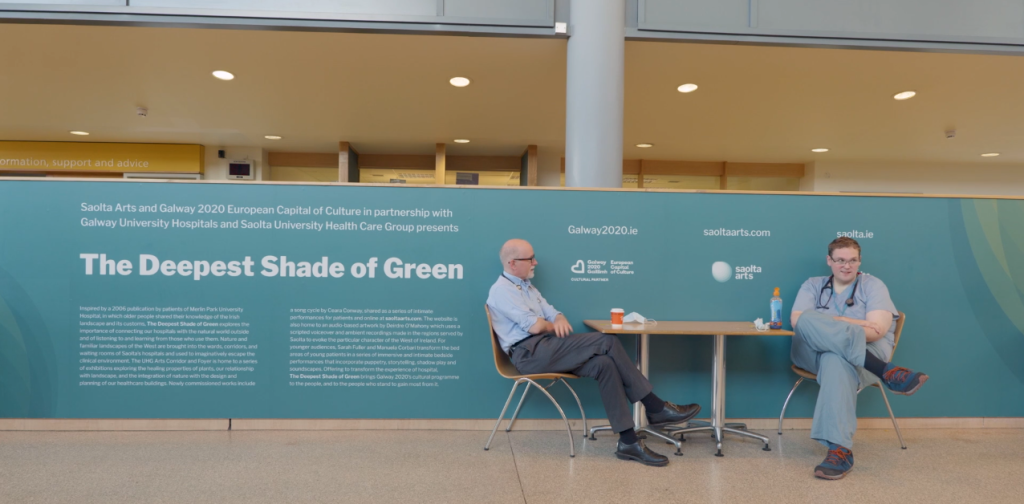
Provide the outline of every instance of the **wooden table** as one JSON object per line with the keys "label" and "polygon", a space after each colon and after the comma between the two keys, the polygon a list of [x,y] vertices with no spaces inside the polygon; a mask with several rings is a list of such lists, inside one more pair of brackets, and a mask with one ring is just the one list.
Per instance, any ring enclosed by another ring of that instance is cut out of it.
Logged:
{"label": "wooden table", "polygon": [[[670,442],[677,447],[676,455],[681,455],[681,441],[670,436],[678,434],[680,438],[687,433],[708,430],[713,431],[718,450],[715,456],[722,456],[722,442],[724,433],[727,432],[760,440],[764,443],[764,451],[770,451],[768,438],[742,429],[727,427],[724,421],[725,415],[725,336],[793,336],[793,331],[777,330],[759,331],[749,322],[659,321],[655,324],[626,323],[614,327],[609,320],[584,320],[584,324],[596,331],[606,334],[630,334],[637,335],[637,366],[644,377],[648,376],[649,358],[649,335],[711,335],[714,339],[712,370],[712,408],[710,425],[691,427],[666,429],[668,435],[660,430],[648,428],[641,403],[637,402],[634,406],[634,421],[639,431],[646,432]],[[607,430],[599,427],[591,429],[591,438],[596,430]]]}

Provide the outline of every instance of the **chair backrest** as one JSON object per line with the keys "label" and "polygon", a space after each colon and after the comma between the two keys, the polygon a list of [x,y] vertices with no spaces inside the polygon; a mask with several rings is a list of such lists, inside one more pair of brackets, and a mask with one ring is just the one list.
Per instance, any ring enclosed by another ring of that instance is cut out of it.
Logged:
{"label": "chair backrest", "polygon": [[[894,331],[894,345],[892,353],[893,357],[900,340],[900,338],[905,321],[906,315],[904,312],[898,311],[899,317],[896,322],[896,327]],[[892,359],[892,355],[890,361],[890,363]]]}
{"label": "chair backrest", "polygon": [[490,335],[496,368],[499,374],[506,378],[514,379],[522,375],[511,362],[509,356],[502,349],[497,335],[494,329],[490,312],[488,307],[485,303],[485,310],[490,331]]}

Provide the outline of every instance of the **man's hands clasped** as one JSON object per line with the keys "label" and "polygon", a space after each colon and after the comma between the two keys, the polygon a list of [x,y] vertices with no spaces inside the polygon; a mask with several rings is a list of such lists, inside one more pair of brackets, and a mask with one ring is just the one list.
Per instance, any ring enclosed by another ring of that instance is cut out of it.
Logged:
{"label": "man's hands clasped", "polygon": [[555,333],[557,337],[562,338],[572,333],[573,329],[567,320],[562,314],[558,314],[555,319],[552,325],[553,326],[551,330]]}
{"label": "man's hands clasped", "polygon": [[566,318],[562,314],[557,314],[553,323],[541,318],[529,329],[530,334],[537,334],[554,333],[558,338],[563,338],[571,334],[573,330]]}

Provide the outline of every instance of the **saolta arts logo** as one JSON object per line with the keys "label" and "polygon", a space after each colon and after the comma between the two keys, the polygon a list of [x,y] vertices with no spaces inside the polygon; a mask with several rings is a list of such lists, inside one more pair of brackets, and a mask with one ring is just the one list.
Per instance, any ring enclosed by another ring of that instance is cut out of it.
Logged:
{"label": "saolta arts logo", "polygon": [[755,274],[759,274],[763,271],[760,266],[753,265],[745,266],[738,266],[734,268],[729,264],[723,261],[718,261],[713,264],[711,269],[712,275],[717,282],[724,283],[731,279],[742,280],[754,280]]}

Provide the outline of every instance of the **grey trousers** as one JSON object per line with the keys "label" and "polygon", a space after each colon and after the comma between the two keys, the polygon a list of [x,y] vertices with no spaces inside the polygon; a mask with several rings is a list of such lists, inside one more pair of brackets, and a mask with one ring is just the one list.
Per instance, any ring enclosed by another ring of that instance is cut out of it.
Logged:
{"label": "grey trousers", "polygon": [[809,310],[802,313],[796,327],[791,349],[791,358],[794,364],[817,375],[820,386],[812,423],[811,437],[826,445],[830,442],[849,448],[853,447],[853,438],[857,425],[856,405],[858,388],[875,382],[879,379],[863,368],[866,351],[870,351],[885,362],[892,354],[883,340],[867,344],[863,328],[849,323],[834,320],[833,316]]}
{"label": "grey trousers", "polygon": [[652,392],[652,385],[638,370],[635,363],[628,357],[619,339],[615,336],[593,332],[587,333],[571,334],[561,339],[552,333],[531,337],[514,348],[511,357],[512,362],[521,373],[530,374],[555,372],[572,373],[582,377],[589,377],[597,380],[602,401],[614,432],[622,432],[635,427],[630,406]]}

